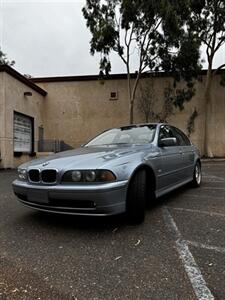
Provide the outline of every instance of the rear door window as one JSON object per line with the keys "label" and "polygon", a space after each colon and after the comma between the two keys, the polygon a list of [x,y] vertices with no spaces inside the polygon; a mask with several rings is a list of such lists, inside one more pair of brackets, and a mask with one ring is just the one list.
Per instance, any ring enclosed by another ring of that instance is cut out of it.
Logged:
{"label": "rear door window", "polygon": [[190,141],[186,135],[180,130],[178,128],[172,127],[172,129],[176,138],[177,138],[177,140],[180,146],[189,146],[191,145]]}

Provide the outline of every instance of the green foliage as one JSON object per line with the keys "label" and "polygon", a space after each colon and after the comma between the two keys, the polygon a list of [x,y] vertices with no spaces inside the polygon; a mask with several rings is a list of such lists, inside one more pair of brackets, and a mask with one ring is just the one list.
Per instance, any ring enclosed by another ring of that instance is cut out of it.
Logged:
{"label": "green foliage", "polygon": [[[101,54],[100,67],[100,72],[107,75],[111,71],[110,52],[116,52],[126,66],[128,78],[128,88],[130,104],[130,122],[133,123],[133,108],[137,87],[143,72],[167,71],[174,77],[174,83],[185,80],[187,84],[186,89],[181,91],[177,96],[176,102],[173,101],[181,110],[185,101],[189,101],[193,91],[194,81],[201,67],[199,62],[200,58],[200,42],[196,35],[195,29],[190,21],[194,3],[192,0],[106,0],[86,0],[86,5],[82,11],[88,27],[92,35],[90,43],[90,51],[93,56],[97,52]],[[139,64],[136,73],[136,79],[132,83],[130,79],[132,53],[136,55]],[[200,9],[196,3],[194,8],[197,12]]]}
{"label": "green foliage", "polygon": [[188,22],[188,25],[198,38],[200,42],[206,46],[206,52],[210,71],[213,65],[213,60],[215,56],[218,51],[225,43],[225,0],[192,0],[192,12],[191,17]]}
{"label": "green foliage", "polygon": [[0,65],[6,65],[13,66],[15,63],[15,61],[9,61],[7,58],[6,54],[2,52],[1,47],[0,50]]}
{"label": "green foliage", "polygon": [[160,122],[168,122],[168,118],[172,116],[174,113],[174,99],[173,94],[174,88],[171,88],[171,87],[170,83],[164,90],[164,96],[162,110],[160,114],[159,113],[159,118],[158,118]]}
{"label": "green foliage", "polygon": [[[189,0],[184,1],[178,0],[112,0],[86,0],[86,5],[83,9],[83,15],[92,34],[90,45],[91,54],[95,54],[95,52],[100,52],[102,56],[99,68],[107,74],[111,69],[109,55],[111,51],[116,51],[126,64],[130,57],[130,53],[127,53],[127,47],[130,46],[130,50],[135,51],[136,48],[140,58],[140,71],[149,70],[158,70],[173,71],[177,77],[191,80],[196,74],[199,69],[199,45],[194,36],[187,32],[186,27],[187,21],[191,14]],[[125,34],[125,41],[122,43],[122,38]]]}
{"label": "green foliage", "polygon": [[196,107],[193,112],[190,116],[187,123],[187,127],[188,137],[190,137],[193,132],[194,134],[195,128],[195,121],[196,119],[199,115],[198,110],[197,112]]}
{"label": "green foliage", "polygon": [[225,11],[225,0],[192,0],[192,15],[189,21],[189,25],[194,29],[199,32],[198,35],[203,42],[208,42],[210,45],[210,39],[216,34],[220,33],[221,35],[216,42],[220,42],[220,41],[224,40],[225,22],[225,17],[224,19]]}
{"label": "green foliage", "polygon": [[[138,96],[138,106],[137,104],[138,109],[144,116],[146,122],[168,122],[170,117],[175,114],[175,110],[177,107],[180,111],[184,109],[184,104],[192,99],[195,93],[193,86],[189,86],[186,90],[185,88],[177,89],[177,87],[169,83],[167,87],[164,90],[164,95],[163,99],[160,99],[160,111],[156,106],[159,100],[156,94],[154,84],[154,79],[149,79],[150,81],[143,83],[141,81]],[[190,128],[190,134],[193,128],[195,119],[198,115],[196,110],[196,108],[194,112],[191,116],[188,122],[187,128]]]}
{"label": "green foliage", "polygon": [[[145,116],[145,121],[148,122],[168,122],[170,117],[174,114],[174,107],[175,109],[174,100],[174,88],[171,88],[171,87],[170,83],[164,90],[164,95],[163,99],[159,99],[157,97],[154,86],[154,79],[151,78],[150,81],[143,83],[141,81],[138,97],[138,108],[141,113]],[[159,100],[160,100],[160,110],[157,106]]]}
{"label": "green foliage", "polygon": [[177,107],[181,110],[185,109],[184,108],[184,104],[185,102],[189,102],[191,100],[195,93],[195,90],[192,88],[186,88],[188,89],[183,88],[182,89],[178,89],[177,88],[176,93],[173,98],[173,102],[175,106],[176,107]]}
{"label": "green foliage", "polygon": [[216,71],[213,70],[215,57],[218,52],[225,44],[225,0],[192,0],[192,14],[190,20],[188,21],[188,25],[192,31],[204,47],[206,50],[207,61],[208,65],[207,76],[207,80],[205,81],[204,92],[205,107],[204,130],[203,132],[204,148],[203,152],[205,156],[213,157],[213,152],[209,143],[209,135],[210,123],[208,118],[211,113],[211,107],[212,101],[211,92],[213,76],[217,74],[217,71],[225,67],[225,61],[223,61]]}
{"label": "green foliage", "polygon": [[139,88],[137,107],[141,114],[143,114],[145,118],[145,122],[147,123],[149,122],[153,122],[157,120],[158,115],[155,111],[155,105],[157,102],[156,94],[155,92],[154,83],[152,79],[149,80],[151,81],[145,83],[141,82]]}

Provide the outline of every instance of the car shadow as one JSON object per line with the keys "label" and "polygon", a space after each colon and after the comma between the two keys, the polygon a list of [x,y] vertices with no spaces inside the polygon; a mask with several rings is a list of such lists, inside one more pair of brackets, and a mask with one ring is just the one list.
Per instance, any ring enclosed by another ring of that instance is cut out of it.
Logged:
{"label": "car shadow", "polygon": [[37,212],[33,211],[23,216],[23,223],[25,222],[27,226],[29,223],[33,226],[41,227],[47,229],[51,229],[66,230],[73,229],[87,231],[91,232],[102,231],[112,231],[116,228],[121,228],[129,225],[124,214],[113,216],[102,217],[88,216],[64,215],[38,211]]}
{"label": "car shadow", "polygon": [[150,204],[148,208],[148,210],[152,210],[160,208],[163,206],[168,205],[172,203],[177,201],[180,197],[185,196],[185,193],[191,189],[193,189],[194,188],[190,187],[190,184],[185,184],[187,185],[182,186],[179,188],[170,192],[167,194],[158,198],[151,203]]}

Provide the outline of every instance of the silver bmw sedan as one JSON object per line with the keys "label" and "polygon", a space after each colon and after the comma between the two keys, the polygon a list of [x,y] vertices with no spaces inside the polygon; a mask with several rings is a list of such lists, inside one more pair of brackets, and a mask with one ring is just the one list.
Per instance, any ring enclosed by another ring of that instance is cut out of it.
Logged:
{"label": "silver bmw sedan", "polygon": [[42,159],[37,159],[22,165],[18,168],[18,179],[13,182],[13,190],[21,203],[34,209],[56,213],[80,215],[105,216],[126,213],[130,221],[137,223],[143,222],[145,215],[145,208],[153,200],[177,188],[190,182],[194,188],[201,185],[201,165],[199,152],[184,133],[176,127],[161,123],[159,124],[146,124],[132,125],[108,130],[102,133],[78,149],[67,151],[52,155]]}

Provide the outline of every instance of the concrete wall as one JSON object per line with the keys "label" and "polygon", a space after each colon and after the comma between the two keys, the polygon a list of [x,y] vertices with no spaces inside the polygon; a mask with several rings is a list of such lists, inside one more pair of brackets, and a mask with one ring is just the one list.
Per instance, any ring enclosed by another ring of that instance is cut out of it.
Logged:
{"label": "concrete wall", "polygon": [[[209,143],[211,146],[213,153],[220,157],[225,157],[225,87],[222,87],[220,84],[221,79],[220,76],[216,76],[218,77],[214,79],[212,87],[212,100],[213,98],[211,109],[211,116],[209,120],[206,121],[209,122],[211,130],[210,129]],[[199,132],[199,136],[201,136],[203,132]],[[201,105],[204,107],[204,104]]]}
{"label": "concrete wall", "polygon": [[[214,78],[212,85],[212,99],[211,112],[210,119],[206,120],[209,124],[210,130],[209,138],[208,140],[213,154],[217,157],[225,157],[225,87],[220,85],[221,77],[219,75]],[[204,88],[206,79],[206,75],[202,77],[202,82],[198,82],[195,87],[196,93],[189,103],[185,104],[185,109],[181,112],[177,112],[171,119],[171,123],[172,123],[182,129],[186,132],[187,123],[188,119],[196,106],[199,115],[196,120],[195,125],[195,132],[191,135],[191,139],[193,143],[197,145],[201,152],[203,154],[204,136],[205,112],[206,108],[204,98]]]}
{"label": "concrete wall", "polygon": [[[126,81],[114,80],[116,81],[107,81],[101,85],[99,81],[75,82],[63,82],[39,84],[41,86],[49,93],[45,100],[44,121],[44,132],[45,138],[52,139],[59,139],[63,140],[68,144],[75,147],[83,143],[98,133],[108,128],[128,124],[128,116],[127,111],[128,103],[126,91]],[[119,98],[115,101],[110,101],[110,93],[115,91],[119,91]]]}
{"label": "concrete wall", "polygon": [[[35,91],[19,81],[13,77],[6,73],[0,73],[0,76],[3,76],[4,82],[4,90],[5,100],[3,104],[3,108],[5,119],[3,127],[4,129],[4,145],[1,145],[2,158],[1,167],[6,168],[12,168],[19,165],[21,163],[30,159],[29,155],[24,155],[18,158],[14,157],[13,144],[13,127],[14,111],[16,111],[25,114],[34,118],[35,148],[37,143],[38,137],[38,127],[43,124],[43,117],[42,119],[43,111],[44,97]],[[25,97],[23,92],[31,92],[33,96],[29,97]]]}
{"label": "concrete wall", "polygon": [[[100,132],[108,128],[125,125],[129,123],[129,114],[128,110],[129,104],[127,94],[127,84],[126,80],[105,80],[104,84],[97,80],[95,81],[48,82],[37,83],[48,92],[45,102],[45,108],[43,117],[44,122],[45,138],[56,139],[61,139],[70,145],[75,147],[85,142]],[[220,85],[220,76],[216,76],[212,86],[213,90],[212,95],[213,100],[212,115],[209,121],[211,129],[210,136],[210,142],[214,155],[220,157],[225,155],[225,88]],[[169,122],[187,132],[187,123],[190,116],[196,107],[199,114],[195,122],[195,131],[190,138],[203,152],[205,106],[203,97],[204,93],[205,75],[202,80],[195,85],[196,93],[190,103],[186,103],[184,111],[175,110],[175,114],[170,118]],[[156,95],[156,106],[160,112],[164,94],[164,90],[172,79],[163,77],[155,77],[152,79],[142,79],[150,84],[150,80],[152,80]],[[139,111],[136,104],[135,115],[135,123],[144,122],[145,118]],[[114,101],[110,101],[110,93],[115,91],[118,92],[118,100]]]}
{"label": "concrete wall", "polygon": [[4,81],[5,75],[4,73],[0,73],[0,165],[3,158],[3,153],[5,153],[5,116],[5,94]]}

